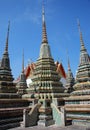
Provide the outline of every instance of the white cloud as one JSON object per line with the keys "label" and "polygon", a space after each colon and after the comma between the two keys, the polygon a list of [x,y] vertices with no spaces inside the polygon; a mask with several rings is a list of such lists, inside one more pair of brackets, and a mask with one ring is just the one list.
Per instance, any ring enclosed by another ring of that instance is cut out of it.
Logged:
{"label": "white cloud", "polygon": [[[42,8],[42,0],[38,0],[37,3],[38,1],[37,5],[39,6],[34,6],[33,8],[27,7],[24,11],[19,13],[18,15],[17,13],[16,19],[15,17],[14,22],[18,22],[27,21],[33,22],[35,24],[40,24],[41,22],[41,18],[42,16],[40,12],[41,9],[39,8]],[[47,0],[44,2],[45,6],[45,13],[47,18],[50,19],[52,18],[52,14],[56,11],[53,9],[52,9],[49,7],[50,3],[51,3],[55,0],[48,0],[50,1]]]}
{"label": "white cloud", "polygon": [[40,16],[36,10],[35,14],[34,11],[33,11],[28,8],[26,10],[17,16],[14,20],[14,22],[19,22],[26,21],[30,21],[34,23],[35,24],[39,24],[41,20],[39,19],[41,19]]}

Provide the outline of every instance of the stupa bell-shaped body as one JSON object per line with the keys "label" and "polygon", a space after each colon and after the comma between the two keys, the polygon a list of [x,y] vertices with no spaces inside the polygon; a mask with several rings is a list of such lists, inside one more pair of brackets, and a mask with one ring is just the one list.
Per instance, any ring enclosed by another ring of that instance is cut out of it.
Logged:
{"label": "stupa bell-shaped body", "polygon": [[44,43],[42,44],[41,45],[40,50],[40,54],[39,59],[44,58],[51,58],[52,57],[51,54],[50,48],[48,44]]}

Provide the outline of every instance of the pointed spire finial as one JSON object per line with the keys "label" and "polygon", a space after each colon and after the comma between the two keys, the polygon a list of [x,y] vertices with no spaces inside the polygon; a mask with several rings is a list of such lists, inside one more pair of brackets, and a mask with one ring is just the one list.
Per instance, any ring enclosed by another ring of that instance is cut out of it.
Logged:
{"label": "pointed spire finial", "polygon": [[70,63],[68,51],[67,49],[67,53],[68,65],[68,70],[72,70],[70,68]]}
{"label": "pointed spire finial", "polygon": [[8,23],[8,28],[6,40],[5,52],[8,52],[8,41],[9,37],[10,25],[10,20]]}
{"label": "pointed spire finial", "polygon": [[23,49],[22,61],[22,73],[24,73],[24,51]]}
{"label": "pointed spire finial", "polygon": [[46,29],[45,16],[44,4],[44,0],[43,0],[42,7],[42,43],[48,43],[47,36]]}
{"label": "pointed spire finial", "polygon": [[70,63],[69,56],[68,59],[68,71],[71,71]]}
{"label": "pointed spire finial", "polygon": [[81,32],[80,23],[79,19],[77,19],[78,28],[79,30],[79,34]]}
{"label": "pointed spire finial", "polygon": [[80,26],[80,22],[79,19],[77,20],[79,32],[80,36],[80,40],[81,46],[81,50],[85,50],[85,48],[83,38]]}
{"label": "pointed spire finial", "polygon": [[69,56],[68,59],[68,70],[70,70],[70,65]]}
{"label": "pointed spire finial", "polygon": [[42,7],[42,22],[45,22],[45,15],[44,4],[44,0],[43,0]]}

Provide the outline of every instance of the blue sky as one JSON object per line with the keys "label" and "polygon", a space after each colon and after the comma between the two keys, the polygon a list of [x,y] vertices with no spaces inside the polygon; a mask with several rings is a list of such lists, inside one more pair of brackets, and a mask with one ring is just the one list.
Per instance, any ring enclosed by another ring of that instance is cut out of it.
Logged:
{"label": "blue sky", "polygon": [[[10,62],[13,75],[15,79],[21,73],[22,65],[22,53],[24,48],[25,66],[27,66],[29,60],[30,61],[35,62],[39,56],[39,52],[42,39],[42,0],[0,0],[0,57],[1,59],[4,50],[6,38],[8,22],[10,19],[10,27],[9,46],[9,50]],[[57,60],[62,62],[66,72],[67,72],[67,50],[69,56],[71,68],[74,75],[75,75],[77,69],[79,64],[80,46],[79,34],[77,24],[77,18],[79,18],[83,35],[84,42],[87,49],[88,53],[90,52],[90,0],[44,0],[45,2],[45,15],[47,30],[47,34],[49,43],[51,50],[52,55],[55,61]]]}

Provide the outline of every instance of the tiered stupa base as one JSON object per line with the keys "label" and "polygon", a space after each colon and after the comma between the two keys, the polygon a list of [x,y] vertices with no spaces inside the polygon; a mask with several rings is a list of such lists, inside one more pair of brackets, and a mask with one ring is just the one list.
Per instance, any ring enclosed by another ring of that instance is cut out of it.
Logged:
{"label": "tiered stupa base", "polygon": [[13,99],[20,98],[20,95],[16,93],[0,93],[0,99]]}
{"label": "tiered stupa base", "polygon": [[84,125],[88,125],[89,127],[89,123],[87,122],[90,122],[90,95],[82,95],[80,96],[71,96],[67,99],[65,99],[65,107],[67,114],[66,113],[67,118],[73,119],[72,120],[72,124],[76,125],[80,125],[80,124]]}
{"label": "tiered stupa base", "polygon": [[85,95],[90,95],[90,81],[85,81],[87,82],[83,82],[75,84],[74,87],[75,91],[74,91],[70,94],[73,96],[77,96],[82,95],[80,96]]}

